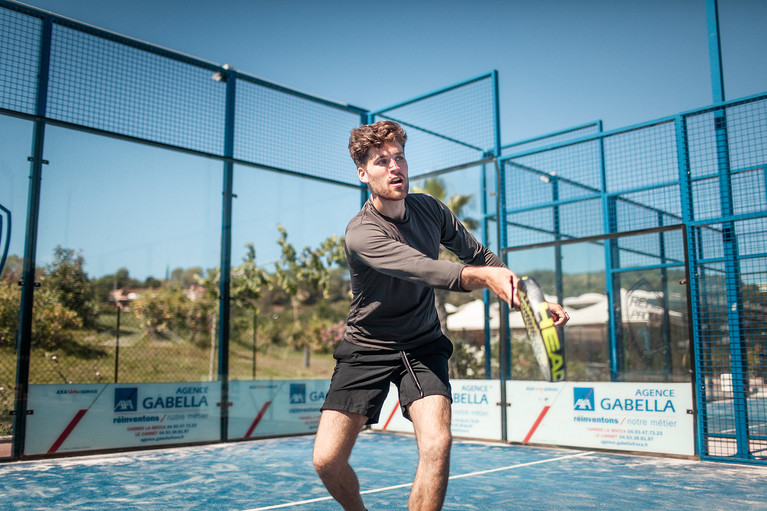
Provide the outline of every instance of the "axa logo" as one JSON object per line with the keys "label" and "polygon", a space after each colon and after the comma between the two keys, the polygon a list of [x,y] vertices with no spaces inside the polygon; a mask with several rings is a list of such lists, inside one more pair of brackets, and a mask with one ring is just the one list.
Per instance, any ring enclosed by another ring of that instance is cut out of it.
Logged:
{"label": "axa logo", "polygon": [[306,384],[300,383],[290,383],[290,404],[299,404],[306,403]]}
{"label": "axa logo", "polygon": [[138,394],[138,390],[135,386],[130,388],[115,388],[114,401],[114,412],[133,412],[137,411]]}
{"label": "axa logo", "polygon": [[594,411],[595,407],[594,393],[594,389],[590,387],[588,388],[574,387],[573,392],[574,410],[583,411]]}

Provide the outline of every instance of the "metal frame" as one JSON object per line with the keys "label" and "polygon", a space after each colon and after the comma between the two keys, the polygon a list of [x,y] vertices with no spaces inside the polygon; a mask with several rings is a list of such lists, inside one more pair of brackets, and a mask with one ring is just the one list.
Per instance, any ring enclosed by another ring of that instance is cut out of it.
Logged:
{"label": "metal frame", "polygon": [[[222,66],[104,30],[38,9],[5,0],[0,0],[0,7],[10,9],[40,19],[42,26],[37,77],[36,107],[33,114],[0,108],[0,114],[31,120],[34,124],[32,155],[30,159],[30,180],[25,241],[21,302],[19,309],[19,331],[17,336],[16,387],[13,415],[12,458],[23,458],[26,439],[27,396],[29,385],[33,301],[35,288],[36,248],[42,175],[44,144],[46,126],[51,125],[219,160],[223,163],[222,204],[222,228],[220,260],[222,276],[219,289],[219,317],[218,326],[219,358],[218,377],[222,386],[221,419],[221,441],[228,441],[228,408],[230,305],[231,233],[234,165],[243,165],[354,188],[359,186],[322,177],[301,174],[288,170],[236,159],[234,155],[236,84],[239,79],[320,104],[359,115],[363,118],[367,115],[367,110],[310,95],[254,76],[238,72],[226,65]],[[222,154],[210,153],[53,119],[46,117],[53,24],[65,26],[147,52],[202,68],[219,75],[226,84],[224,149]]]}
{"label": "metal frame", "polygon": [[[767,211],[736,213],[731,178],[741,170],[731,168],[727,108],[767,99],[766,93],[726,102],[725,98],[718,16],[718,0],[706,0],[707,22],[713,105],[607,132],[598,121],[508,145],[501,146],[498,74],[495,70],[376,111],[324,99],[222,66],[175,52],[7,0],[0,0],[0,6],[38,18],[41,22],[36,102],[33,113],[0,109],[0,114],[32,120],[34,127],[26,221],[23,274],[17,345],[17,381],[14,408],[12,458],[20,459],[24,452],[27,407],[37,233],[46,126],[53,125],[222,161],[222,214],[220,258],[222,276],[219,289],[219,361],[218,377],[222,385],[221,441],[227,441],[229,362],[228,358],[232,212],[234,165],[242,165],[358,189],[361,203],[368,199],[367,187],[235,158],[235,129],[236,83],[240,80],[359,116],[360,123],[369,123],[391,111],[482,80],[492,80],[492,147],[483,148],[431,131],[427,133],[477,151],[477,160],[432,169],[416,177],[421,179],[476,166],[482,168],[482,242],[489,244],[491,220],[496,220],[497,252],[505,262],[510,251],[552,246],[556,252],[569,243],[605,241],[606,283],[610,315],[609,328],[610,378],[619,381],[622,351],[619,285],[613,276],[628,270],[620,265],[617,238],[682,230],[685,247],[696,403],[700,417],[697,422],[698,450],[703,459],[757,463],[750,451],[749,411],[746,395],[748,364],[742,321],[741,262],[750,258],[765,258],[767,254],[740,256],[735,227],[738,221],[767,217]],[[217,73],[226,84],[223,151],[218,154],[47,118],[48,81],[54,23]],[[736,430],[732,436],[710,431],[707,420],[706,351],[700,348],[705,300],[697,272],[710,262],[724,265],[727,320]],[[604,142],[608,137],[673,123],[679,181],[660,183],[615,193],[608,192]],[[506,172],[513,159],[589,142],[597,142],[601,182],[598,188],[589,188],[556,175],[552,181],[551,196],[544,202],[525,208],[510,208]],[[616,221],[618,201],[628,201],[620,196],[671,185],[679,185],[682,213],[679,219],[658,209],[656,227],[620,232]],[[717,170],[709,176],[691,177],[688,123],[691,116],[713,113]],[[509,247],[507,230],[509,214],[548,206],[554,210],[553,241]],[[571,238],[561,232],[557,209],[587,199],[599,199],[604,224],[600,235]],[[693,203],[694,181],[715,178],[722,213],[714,218],[696,219]],[[511,376],[511,346],[508,329],[508,308],[501,302],[501,341],[499,348],[503,439],[507,430],[505,383]],[[725,251],[721,257],[703,259],[701,234],[715,223]],[[715,456],[706,451],[708,438],[735,439],[736,453],[730,457]],[[486,377],[490,377],[491,359],[489,317],[490,294],[484,291],[485,317]],[[559,185],[578,184],[588,196],[566,199],[559,196]],[[662,263],[641,269],[660,269],[681,264],[667,261],[665,249],[661,241]],[[562,267],[555,267],[557,295],[562,298]],[[573,134],[572,138],[546,143],[547,139]],[[542,146],[514,151],[518,147],[540,142]],[[488,198],[488,190],[495,186],[495,205]],[[579,136],[577,132],[593,128],[597,132]],[[763,175],[767,187],[767,167]],[[489,183],[491,171],[495,182]],[[512,148],[513,154],[502,154]],[[674,223],[667,226],[669,216]]]}

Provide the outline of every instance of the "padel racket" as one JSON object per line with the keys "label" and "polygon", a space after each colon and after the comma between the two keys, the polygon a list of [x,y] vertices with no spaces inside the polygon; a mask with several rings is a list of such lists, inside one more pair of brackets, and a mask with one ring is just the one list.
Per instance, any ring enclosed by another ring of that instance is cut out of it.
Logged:
{"label": "padel racket", "polygon": [[552,382],[565,380],[566,373],[564,353],[553,318],[540,285],[532,277],[522,276],[519,282],[517,293],[520,300],[520,309],[529,339],[537,361],[545,379]]}

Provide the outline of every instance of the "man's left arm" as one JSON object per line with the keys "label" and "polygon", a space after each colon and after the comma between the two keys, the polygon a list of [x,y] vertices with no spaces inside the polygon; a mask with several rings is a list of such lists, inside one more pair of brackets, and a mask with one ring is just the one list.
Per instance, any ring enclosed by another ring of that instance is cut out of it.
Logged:
{"label": "man's left arm", "polygon": [[474,237],[445,205],[437,201],[441,211],[443,218],[441,237],[441,244],[453,253],[466,264],[473,266],[486,266],[505,267],[504,263],[498,256],[483,245]]}
{"label": "man's left arm", "polygon": [[[516,291],[519,281],[519,277],[506,267],[483,266],[467,266],[462,269],[460,277],[460,285],[463,290],[468,291],[479,289],[490,289],[500,298],[515,308],[519,308],[520,302]],[[554,320],[554,326],[562,326],[569,320],[569,316],[564,310],[562,306],[556,303],[546,302]]]}
{"label": "man's left arm", "polygon": [[[514,308],[519,308],[520,302],[516,290],[518,286],[519,277],[505,265],[499,257],[477,241],[447,207],[440,203],[442,207],[445,218],[442,243],[449,250],[457,255],[467,266],[462,269],[460,276],[460,286],[465,292],[477,289],[490,289],[499,297]],[[569,318],[560,304],[548,302],[556,326],[564,325]]]}

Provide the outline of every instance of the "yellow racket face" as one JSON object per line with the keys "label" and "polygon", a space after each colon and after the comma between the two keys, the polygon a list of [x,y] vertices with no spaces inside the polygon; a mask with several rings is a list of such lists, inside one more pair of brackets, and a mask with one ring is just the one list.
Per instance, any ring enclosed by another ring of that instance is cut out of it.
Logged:
{"label": "yellow racket face", "polygon": [[565,362],[563,350],[553,318],[544,297],[542,290],[536,281],[530,277],[525,276],[521,278],[517,293],[520,299],[520,308],[528,336],[533,348],[534,353],[544,377],[549,381],[563,381],[566,375],[565,370]]}

